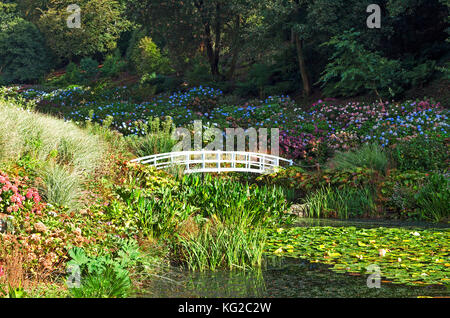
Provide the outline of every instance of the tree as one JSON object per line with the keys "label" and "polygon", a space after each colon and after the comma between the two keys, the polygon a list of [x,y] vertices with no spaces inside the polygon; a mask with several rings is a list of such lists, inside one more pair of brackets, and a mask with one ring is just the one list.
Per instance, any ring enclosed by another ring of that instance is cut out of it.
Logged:
{"label": "tree", "polygon": [[367,29],[366,22],[367,15],[366,11],[367,5],[374,1],[368,0],[266,0],[265,5],[266,9],[264,14],[267,33],[272,35],[272,41],[281,44],[294,46],[297,53],[298,68],[302,78],[303,94],[307,96],[311,94],[312,88],[311,80],[313,76],[317,77],[321,70],[312,75],[312,68],[319,69],[325,66],[323,62],[327,60],[330,53],[320,45],[332,37],[352,28],[366,33],[369,40],[373,40],[373,31]]}
{"label": "tree", "polygon": [[[167,45],[173,57],[180,56],[192,58],[198,52],[204,52],[208,61],[211,73],[215,79],[233,78],[245,30],[251,22],[251,17],[256,14],[259,2],[250,0],[180,0],[164,1],[145,0],[143,1],[130,1],[128,5],[130,13],[151,31],[153,39],[159,38],[163,45]],[[229,70],[223,73],[221,62],[224,52],[231,56]]]}
{"label": "tree", "polygon": [[321,78],[325,88],[325,93],[334,96],[353,96],[364,92],[368,90],[373,90],[381,100],[381,96],[393,97],[402,91],[403,76],[400,62],[397,60],[390,60],[381,56],[379,53],[367,51],[358,39],[361,33],[352,31],[347,31],[340,35],[336,36],[323,45],[332,46],[334,52]]}
{"label": "tree", "polygon": [[114,0],[80,0],[76,2],[81,7],[81,28],[69,28],[67,25],[67,19],[72,12],[67,12],[67,7],[74,2],[71,0],[49,0],[47,9],[43,10],[38,22],[38,26],[45,36],[48,44],[56,56],[62,60],[72,60],[76,57],[84,57],[99,53],[105,53],[110,52],[116,48],[118,38],[122,32],[126,30],[130,26],[130,22],[123,17],[124,13],[124,7],[118,2]]}
{"label": "tree", "polygon": [[130,57],[136,69],[141,76],[154,73],[160,74],[164,74],[169,73],[173,71],[170,67],[170,63],[169,59],[165,56],[151,38],[146,36],[140,39],[133,51]]}
{"label": "tree", "polygon": [[50,0],[11,0],[8,2],[12,2],[17,4],[17,10],[23,18],[35,24],[39,19],[40,14],[40,10],[45,10],[49,1]]}
{"label": "tree", "polygon": [[18,82],[28,82],[36,80],[45,74],[49,67],[44,39],[36,26],[20,17],[19,17],[14,5],[4,4],[0,1],[0,82],[7,84]]}
{"label": "tree", "polygon": [[447,53],[449,49],[449,44],[444,42],[448,37],[450,30],[448,26],[450,0],[388,0],[386,7],[390,23],[396,31],[393,35],[390,42],[393,44],[389,53],[394,54],[398,57],[403,57],[407,54],[413,56],[417,59],[427,58],[436,58],[437,55]]}

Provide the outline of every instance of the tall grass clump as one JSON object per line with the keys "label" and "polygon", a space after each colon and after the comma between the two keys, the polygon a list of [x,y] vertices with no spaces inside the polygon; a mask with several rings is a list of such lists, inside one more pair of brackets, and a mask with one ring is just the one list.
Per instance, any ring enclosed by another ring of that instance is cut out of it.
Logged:
{"label": "tall grass clump", "polygon": [[50,203],[72,202],[79,187],[75,184],[81,181],[81,176],[94,172],[101,164],[106,150],[105,144],[100,137],[93,135],[71,123],[23,108],[21,104],[15,101],[0,100],[0,164],[8,166],[12,165],[24,158],[40,163],[28,168],[38,170],[32,172],[43,177],[44,197],[48,198]]}
{"label": "tall grass clump", "polygon": [[67,169],[66,167],[54,164],[50,164],[40,170],[40,176],[42,180],[42,184],[40,188],[43,197],[46,202],[59,206],[66,206],[72,208],[72,209],[78,207],[77,202],[79,198],[81,189],[81,177]]}
{"label": "tall grass clump", "polygon": [[92,121],[92,119],[85,122],[85,128],[89,133],[93,135],[98,136],[108,145],[110,149],[116,152],[123,154],[129,154],[131,149],[128,140],[118,131],[111,128],[114,118],[111,116],[107,116],[105,120],[100,124]]}
{"label": "tall grass clump", "polygon": [[419,217],[421,219],[429,221],[440,222],[450,218],[450,184],[448,176],[436,174],[431,176],[428,183],[423,187],[420,190],[415,196],[416,203],[418,207]]}
{"label": "tall grass clump", "polygon": [[137,129],[143,132],[143,136],[131,136],[126,139],[128,139],[133,152],[140,157],[161,153],[166,153],[171,152],[176,143],[176,142],[173,138],[174,125],[172,119],[169,118],[161,122],[159,118],[150,118],[147,123],[139,123]]}
{"label": "tall grass clump", "polygon": [[376,144],[365,144],[360,148],[354,151],[346,152],[338,152],[330,162],[330,166],[338,170],[351,170],[357,168],[367,168],[372,169],[381,173],[384,175],[388,166],[388,157],[386,153],[383,148]]}
{"label": "tall grass clump", "polygon": [[187,266],[190,270],[197,271],[227,269],[231,270],[236,269],[249,269],[260,268],[262,263],[262,257],[266,239],[265,232],[258,228],[251,229],[238,226],[225,226],[219,223],[214,225],[208,224],[203,227],[199,232],[188,235],[187,237],[179,236],[178,241],[177,251],[181,259]]}
{"label": "tall grass clump", "polygon": [[351,188],[333,189],[330,187],[324,187],[306,197],[305,201],[307,208],[308,216],[317,218],[324,217],[336,217],[344,219],[366,215],[372,215],[376,210],[376,205],[371,190],[365,188],[363,189]]}
{"label": "tall grass clump", "polygon": [[0,161],[14,161],[19,159],[26,154],[30,154],[37,159],[44,161],[54,158],[59,164],[71,166],[74,170],[90,172],[94,170],[101,161],[103,149],[104,147],[97,136],[90,135],[73,124],[58,119],[31,111],[22,109],[11,102],[0,101],[0,143],[2,146],[0,156]]}

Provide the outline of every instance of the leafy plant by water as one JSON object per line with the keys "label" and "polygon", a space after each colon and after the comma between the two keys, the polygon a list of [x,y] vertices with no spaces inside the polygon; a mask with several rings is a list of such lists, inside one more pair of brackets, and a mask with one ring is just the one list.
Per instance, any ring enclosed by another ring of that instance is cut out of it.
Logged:
{"label": "leafy plant by water", "polygon": [[93,273],[90,273],[83,277],[83,282],[79,288],[73,288],[70,290],[72,297],[77,298],[124,298],[128,296],[131,288],[131,282],[129,277],[126,272],[119,272],[111,267],[107,267],[101,271],[97,271]]}
{"label": "leafy plant by water", "polygon": [[166,237],[173,234],[178,224],[186,219],[192,214],[192,210],[190,206],[177,200],[173,195],[169,189],[164,189],[158,195],[146,196],[143,191],[138,190],[134,190],[131,197],[126,203],[129,210],[134,216],[136,218],[138,228],[142,230],[142,234],[147,237],[154,238],[159,238]]}
{"label": "leafy plant by water", "polygon": [[439,222],[449,218],[450,216],[450,190],[448,177],[441,175],[432,175],[429,179],[428,183],[423,187],[415,197],[421,219]]}
{"label": "leafy plant by water", "polygon": [[129,235],[136,235],[148,238],[166,238],[171,236],[175,233],[178,225],[199,209],[179,199],[176,191],[169,187],[157,188],[152,188],[151,185],[159,180],[165,177],[158,172],[154,172],[154,178],[142,178],[141,181],[150,187],[146,189],[143,185],[143,189],[139,188],[136,182],[115,188],[119,198],[115,200],[105,209],[107,213],[106,218],[114,223],[122,233]]}
{"label": "leafy plant by water", "polygon": [[177,252],[182,261],[186,264],[189,269],[202,271],[209,270],[228,269],[230,270],[259,268],[262,262],[262,258],[265,242],[265,232],[258,228],[254,229],[244,228],[237,226],[226,226],[219,224],[212,226],[208,224],[197,233],[184,237],[179,235],[177,245]]}
{"label": "leafy plant by water", "polygon": [[377,210],[372,191],[366,187],[361,189],[355,188],[345,187],[341,189],[334,189],[328,186],[308,195],[305,200],[308,216],[317,218],[324,217],[335,217],[344,218],[359,217],[365,215],[371,215]]}
{"label": "leafy plant by water", "polygon": [[140,260],[140,254],[138,244],[134,241],[118,241],[119,249],[114,253],[109,254],[105,253],[94,257],[87,254],[83,249],[76,247],[68,251],[72,259],[67,264],[70,271],[74,277],[78,274],[79,281],[71,282],[74,286],[69,286],[71,296],[78,298],[121,298],[126,297],[131,293],[132,283],[130,277],[129,269],[136,266]]}
{"label": "leafy plant by water", "polygon": [[288,208],[288,203],[286,199],[286,195],[282,188],[264,186],[260,187],[241,183],[228,179],[213,178],[210,174],[203,177],[197,176],[187,176],[182,181],[182,189],[180,193],[180,200],[187,202],[200,208],[203,216],[206,217],[216,216],[221,222],[232,225],[255,226],[273,224],[280,224],[287,220],[285,212]]}
{"label": "leafy plant by water", "polygon": [[400,212],[402,217],[408,217],[426,221],[442,222],[449,218],[450,214],[448,207],[450,205],[449,182],[448,176],[439,174],[430,173],[423,173],[415,171],[400,172],[394,169],[381,185],[381,193],[385,202],[384,206],[391,211]]}

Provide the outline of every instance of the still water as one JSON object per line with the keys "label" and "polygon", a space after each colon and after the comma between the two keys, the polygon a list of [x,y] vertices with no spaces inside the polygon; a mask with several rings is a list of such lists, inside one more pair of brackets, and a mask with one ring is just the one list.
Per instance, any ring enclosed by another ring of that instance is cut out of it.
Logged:
{"label": "still water", "polygon": [[[159,277],[152,278],[142,293],[137,296],[146,297],[192,297],[196,298],[209,297],[214,298],[231,297],[255,297],[262,298],[293,297],[297,298],[336,297],[356,298],[361,297],[386,297],[393,298],[427,296],[437,297],[442,296],[450,296],[450,290],[442,286],[433,286],[417,287],[381,282],[381,288],[368,288],[367,283],[367,275],[359,276],[337,273],[330,270],[328,265],[314,264],[298,259],[272,257],[267,258],[263,270],[254,272],[230,271],[195,273],[178,268],[174,268]],[[365,228],[387,226],[423,229],[442,228],[449,227],[448,224],[438,224],[370,221],[362,220],[343,221],[337,220],[320,220],[302,219],[294,226],[353,226]]]}

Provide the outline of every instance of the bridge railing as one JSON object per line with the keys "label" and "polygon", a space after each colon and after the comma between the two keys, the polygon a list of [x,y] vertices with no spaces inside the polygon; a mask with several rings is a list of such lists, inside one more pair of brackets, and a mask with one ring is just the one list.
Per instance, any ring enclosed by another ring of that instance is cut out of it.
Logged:
{"label": "bridge railing", "polygon": [[170,167],[174,165],[186,167],[184,173],[213,172],[230,172],[234,171],[239,172],[268,173],[272,172],[282,164],[286,164],[293,165],[293,161],[285,159],[280,157],[267,154],[250,152],[230,151],[206,151],[197,151],[175,152],[153,155],[135,159],[132,162],[151,165],[158,169],[162,169]]}

